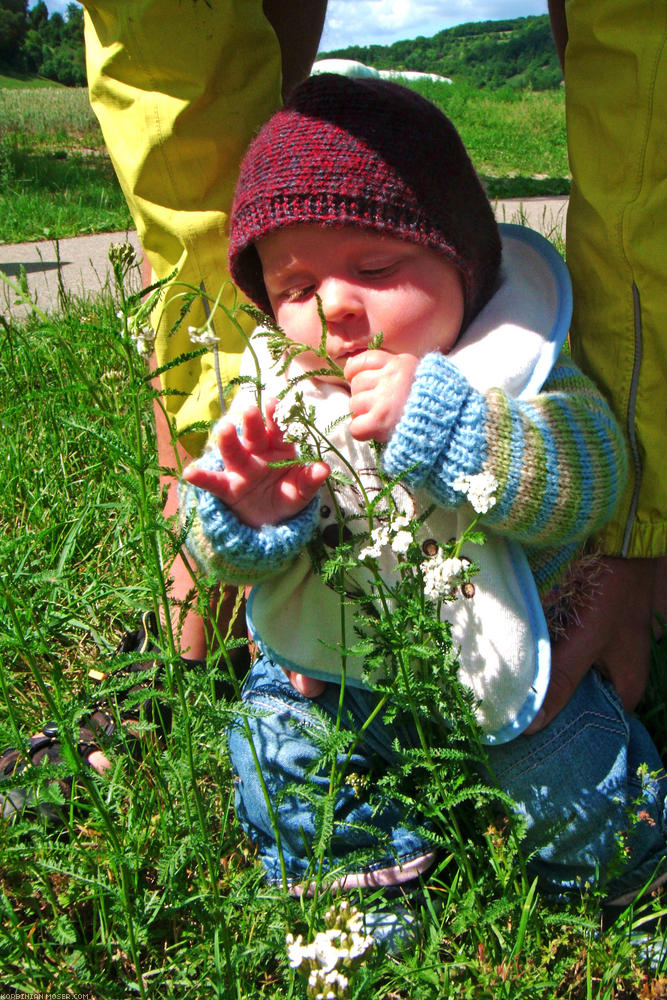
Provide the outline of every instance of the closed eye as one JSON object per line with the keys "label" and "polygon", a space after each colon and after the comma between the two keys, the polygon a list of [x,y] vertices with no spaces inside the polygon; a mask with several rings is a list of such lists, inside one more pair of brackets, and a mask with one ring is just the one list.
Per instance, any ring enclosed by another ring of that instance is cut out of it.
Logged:
{"label": "closed eye", "polygon": [[366,278],[381,278],[391,276],[399,266],[399,262],[391,260],[391,262],[369,265],[359,268],[359,275]]}
{"label": "closed eye", "polygon": [[315,290],[315,286],[313,285],[306,286],[289,289],[281,293],[279,297],[286,302],[296,302],[306,298],[313,294]]}

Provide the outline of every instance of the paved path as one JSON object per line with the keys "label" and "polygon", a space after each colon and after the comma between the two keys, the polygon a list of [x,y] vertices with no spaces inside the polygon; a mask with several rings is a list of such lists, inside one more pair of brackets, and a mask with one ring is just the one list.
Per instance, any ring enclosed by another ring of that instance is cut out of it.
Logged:
{"label": "paved path", "polygon": [[[138,257],[142,256],[136,233],[123,231],[37,242],[0,245],[0,271],[14,282],[24,267],[31,298],[43,312],[58,310],[60,280],[65,291],[78,296],[93,296],[113,287],[113,276],[108,254],[111,243],[131,242]],[[16,296],[3,280],[0,273],[0,314],[10,313],[18,318],[25,315],[29,307],[16,303]]]}
{"label": "paved path", "polygon": [[[0,245],[0,272],[15,280],[23,266],[32,299],[41,310],[47,312],[58,309],[59,273],[63,289],[75,295],[95,295],[113,282],[108,257],[109,246],[113,243],[131,242],[140,258],[141,252],[135,232],[115,232],[51,241]],[[524,223],[549,236],[556,230],[564,234],[567,197],[557,198],[508,199],[495,203],[496,216],[499,221]],[[25,315],[27,307],[16,302],[16,296],[0,279],[0,314]]]}

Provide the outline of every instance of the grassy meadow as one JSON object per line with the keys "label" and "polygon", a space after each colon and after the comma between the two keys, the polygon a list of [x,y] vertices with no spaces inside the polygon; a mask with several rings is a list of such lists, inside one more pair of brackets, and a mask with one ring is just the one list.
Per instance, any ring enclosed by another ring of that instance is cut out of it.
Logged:
{"label": "grassy meadow", "polygon": [[0,244],[45,239],[56,239],[88,233],[124,230],[132,226],[129,212],[104,146],[99,126],[90,106],[86,88],[42,87],[7,87],[0,82]]}
{"label": "grassy meadow", "polygon": [[[188,669],[174,653],[173,635],[162,635],[166,673],[161,682],[160,701],[174,716],[170,735],[164,741],[154,720],[139,724],[141,754],[124,731],[101,741],[113,765],[105,777],[96,776],[77,754],[78,725],[98,698],[119,696],[136,682],[136,675],[110,677],[100,685],[87,672],[125,662],[112,656],[123,630],[135,628],[141,612],[163,603],[166,585],[164,570],[180,541],[177,529],[162,518],[152,418],[153,395],[147,373],[118,316],[128,305],[120,291],[89,301],[66,298],[58,315],[2,321],[0,354],[3,433],[0,446],[6,486],[1,499],[0,650],[0,746],[26,746],[46,718],[56,723],[63,747],[61,765],[29,770],[0,789],[16,787],[41,806],[15,814],[7,804],[0,829],[0,986],[28,992],[83,994],[98,1000],[217,997],[238,1000],[315,996],[288,963],[284,936],[303,934],[306,940],[322,929],[330,895],[298,900],[265,885],[233,812],[233,785],[223,733],[237,703],[239,684],[230,655],[214,655],[204,668]],[[440,832],[443,844],[455,829],[459,840],[443,854],[416,907],[424,928],[418,940],[396,956],[373,950],[350,971],[348,989],[333,995],[369,1000],[440,1000],[444,998],[549,998],[555,1000],[627,1000],[665,996],[667,978],[646,963],[643,949],[631,946],[630,937],[661,905],[659,897],[627,910],[613,927],[601,934],[596,893],[587,892],[567,906],[550,906],[525,876],[512,828],[471,791],[450,812]],[[663,752],[667,745],[667,648],[654,649],[654,686],[647,700],[647,719]],[[208,593],[203,586],[190,597],[205,607]],[[655,938],[658,961],[667,962],[660,937]]]}
{"label": "grassy meadow", "polygon": [[[125,730],[101,739],[112,765],[102,777],[83,764],[77,749],[79,725],[99,697],[137,703],[136,675],[109,675],[100,683],[88,675],[125,662],[113,652],[124,630],[135,628],[140,614],[165,602],[165,571],[181,541],[177,526],[163,519],[153,422],[154,389],[122,318],[136,310],[134,266],[116,288],[89,300],[63,296],[58,313],[46,316],[36,308],[20,322],[0,314],[0,456],[6,484],[0,502],[0,747],[23,747],[48,718],[56,724],[62,745],[62,764],[30,770],[0,787],[27,795],[28,808],[15,814],[5,798],[0,827],[0,993],[82,995],[94,1000],[223,998],[227,1000],[304,1000],[317,994],[288,962],[286,934],[312,939],[325,925],[331,893],[299,899],[266,884],[233,810],[234,785],[223,733],[237,706],[241,676],[234,665],[233,643],[218,635],[222,648],[202,667],[188,668],[175,653],[175,636],[166,628],[160,638],[166,672],[159,680],[159,700],[173,715],[167,739],[150,717],[134,727],[142,750]],[[517,852],[517,831],[471,789],[446,811],[447,822],[436,828],[444,849],[414,908],[421,924],[417,938],[395,955],[374,948],[347,969],[349,983],[330,995],[365,1000],[640,1000],[667,997],[667,952],[650,922],[663,906],[658,895],[627,909],[611,928],[601,931],[597,893],[592,890],[559,907],[537,896]],[[506,98],[507,119],[515,124],[504,137],[487,123],[492,111],[476,116],[469,96],[450,89],[446,99],[486,178],[567,178],[560,138],[561,94]],[[12,170],[20,146],[75,154],[65,123],[58,139],[55,99],[49,126],[27,105],[13,104]],[[642,712],[664,756],[667,743],[667,645],[654,646],[652,683]],[[99,156],[100,144],[82,101],[74,134]],[[205,609],[209,595],[203,582],[194,583],[190,600]],[[631,934],[645,930],[653,947],[632,945]],[[540,135],[554,142],[548,158],[539,158]],[[521,143],[516,138],[516,121],[529,118]],[[10,103],[0,91],[0,115],[9,116]],[[10,298],[27,294],[18,283],[6,291]],[[365,909],[379,900],[357,901]]]}
{"label": "grassy meadow", "polygon": [[[7,86],[11,78],[0,78],[0,243],[55,239],[93,232],[119,231],[133,225],[106,152],[99,127],[91,109],[85,88]],[[457,125],[491,198],[562,195],[570,191],[565,136],[563,95],[560,91],[524,92],[507,91],[480,93],[467,86],[426,83],[416,88],[440,105]]]}

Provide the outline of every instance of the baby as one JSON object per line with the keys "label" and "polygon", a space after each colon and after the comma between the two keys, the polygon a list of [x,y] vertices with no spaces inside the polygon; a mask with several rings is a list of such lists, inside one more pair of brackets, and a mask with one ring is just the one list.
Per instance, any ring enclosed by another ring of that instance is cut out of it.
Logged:
{"label": "baby", "polygon": [[[625,713],[613,689],[592,670],[559,716],[541,732],[525,735],[540,708],[549,680],[549,624],[556,628],[587,570],[580,556],[585,539],[609,517],[625,484],[624,441],[601,394],[561,352],[570,319],[570,288],[564,264],[547,242],[526,229],[499,226],[453,124],[431,103],[395,83],[322,75],[309,79],[262,129],[242,164],[231,221],[230,268],[236,283],[302,348],[284,372],[261,342],[253,350],[261,366],[263,411],[241,390],[229,416],[214,427],[206,453],[185,471],[180,510],[189,528],[187,546],[208,576],[252,586],[246,614],[258,654],[243,688],[248,725],[231,728],[228,747],[237,777],[237,811],[273,881],[285,874],[295,888],[312,878],[311,848],[317,832],[313,792],[329,787],[317,739],[323,713],[336,720],[341,701],[339,596],[319,575],[311,544],[336,546],[334,507],[353,518],[359,507],[352,492],[330,474],[337,459],[275,468],[298,453],[277,422],[276,398],[296,375],[304,376],[296,387],[339,453],[372,489],[377,489],[377,447],[384,474],[400,479],[400,512],[424,518],[418,537],[428,558],[470,522],[473,512],[460,484],[481,480],[493,488],[480,508],[488,543],[470,554],[480,564],[472,600],[443,604],[461,652],[459,677],[474,693],[492,771],[525,822],[524,850],[544,890],[557,896],[600,878],[611,898],[626,898],[662,871],[665,853],[665,782],[658,755],[642,725]],[[386,796],[382,803],[345,783],[338,792],[325,867],[340,887],[411,885],[431,868],[436,854],[421,817]],[[392,762],[394,738],[410,743],[409,727],[371,716],[380,696],[366,685],[362,662],[348,658],[341,716],[355,733],[364,727],[348,769],[371,777]],[[326,322],[329,368],[321,356],[322,316]],[[630,848],[619,863],[618,837],[623,832]]]}

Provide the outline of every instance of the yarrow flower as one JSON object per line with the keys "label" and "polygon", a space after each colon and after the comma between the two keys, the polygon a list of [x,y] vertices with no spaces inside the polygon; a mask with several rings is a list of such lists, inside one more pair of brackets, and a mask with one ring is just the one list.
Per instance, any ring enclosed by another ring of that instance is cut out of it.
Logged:
{"label": "yarrow flower", "polygon": [[349,979],[335,969],[327,973],[320,969],[310,971],[308,982],[308,993],[316,1000],[334,1000],[347,995],[347,988],[349,984]]}
{"label": "yarrow flower", "polygon": [[188,334],[192,343],[211,348],[218,344],[219,338],[213,331],[208,324],[201,328],[188,325]]}
{"label": "yarrow flower", "polygon": [[413,539],[412,531],[407,530],[410,524],[410,520],[407,516],[399,514],[391,517],[388,524],[384,523],[379,525],[371,530],[370,537],[371,544],[363,548],[359,553],[358,557],[361,562],[367,559],[380,559],[383,548],[390,547],[394,553],[401,555],[405,554]]}
{"label": "yarrow flower", "polygon": [[127,272],[136,262],[136,257],[134,249],[130,243],[111,243],[108,252],[108,257],[114,269],[123,277]]}
{"label": "yarrow flower", "polygon": [[122,311],[117,312],[116,316],[127,324],[123,333],[127,333],[139,355],[146,359],[150,359],[154,350],[155,336],[155,332],[148,322],[145,322],[146,316],[146,311],[143,307],[139,312],[134,315],[126,317]]}
{"label": "yarrow flower", "polygon": [[368,559],[377,559],[381,557],[382,549],[389,545],[390,537],[389,525],[382,524],[371,530],[370,537],[371,544],[363,548],[359,553],[358,557],[360,561],[365,561]]}
{"label": "yarrow flower", "polygon": [[301,934],[295,939],[291,933],[286,936],[287,952],[290,966],[308,976],[307,995],[315,1000],[335,1000],[346,997],[351,974],[374,943],[372,936],[363,934],[363,916],[356,907],[351,907],[346,899],[337,906],[332,906],[325,914],[326,930],[318,933],[312,942],[304,944]]}
{"label": "yarrow flower", "polygon": [[439,549],[433,558],[424,561],[421,565],[425,596],[432,601],[437,601],[449,595],[454,588],[463,581],[463,572],[467,564],[461,559],[454,557],[445,557]]}
{"label": "yarrow flower", "polygon": [[494,476],[487,472],[482,472],[475,475],[462,475],[457,477],[452,484],[453,489],[466,495],[468,501],[476,512],[480,514],[487,513],[497,502],[496,492],[498,488],[498,482]]}
{"label": "yarrow flower", "polygon": [[298,392],[293,399],[284,398],[278,402],[274,412],[274,420],[281,429],[286,440],[295,443],[302,443],[306,441],[308,436],[308,422],[314,422],[314,413],[306,412],[302,394]]}
{"label": "yarrow flower", "polygon": [[391,541],[391,549],[397,554],[405,554],[412,541],[412,533],[403,529],[395,533]]}
{"label": "yarrow flower", "polygon": [[369,774],[362,774],[358,772],[353,772],[347,775],[347,783],[353,790],[356,797],[361,798],[363,794],[370,786],[371,783]]}

